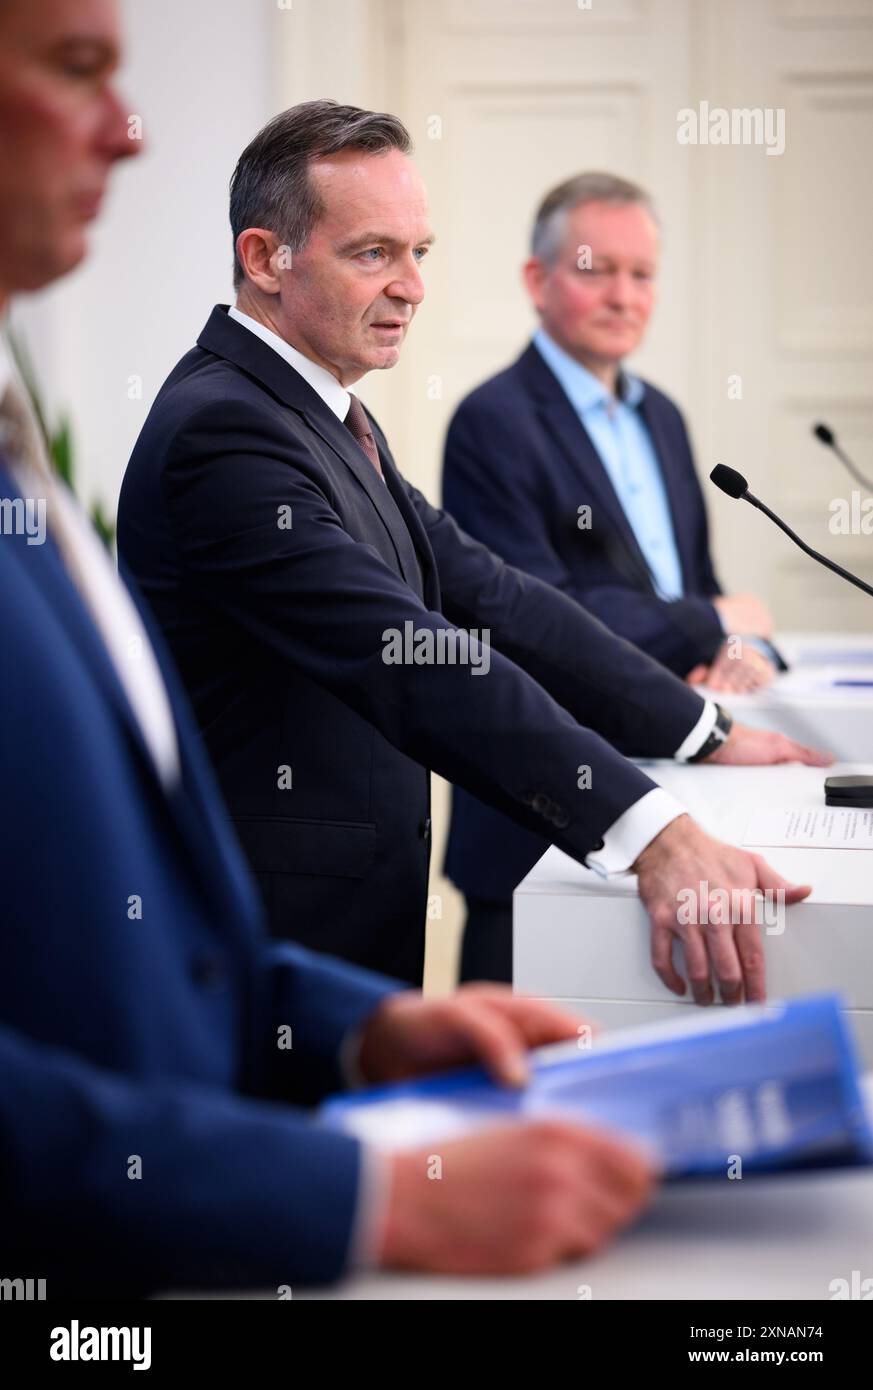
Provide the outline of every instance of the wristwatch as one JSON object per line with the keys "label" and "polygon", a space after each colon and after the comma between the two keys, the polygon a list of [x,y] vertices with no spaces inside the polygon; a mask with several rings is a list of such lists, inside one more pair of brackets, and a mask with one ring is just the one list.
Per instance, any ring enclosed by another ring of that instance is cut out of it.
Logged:
{"label": "wristwatch", "polygon": [[727,740],[733,725],[733,718],[721,705],[716,705],[716,720],[708,737],[701,747],[691,756],[687,759],[687,763],[697,763],[703,761],[709,757]]}

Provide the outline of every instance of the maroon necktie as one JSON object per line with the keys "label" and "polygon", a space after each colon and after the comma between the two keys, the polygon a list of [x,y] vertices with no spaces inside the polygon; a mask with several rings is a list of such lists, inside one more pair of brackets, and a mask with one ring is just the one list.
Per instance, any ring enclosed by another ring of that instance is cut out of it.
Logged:
{"label": "maroon necktie", "polygon": [[354,394],[350,394],[350,405],[344,423],[361,448],[380,477],[384,482],[384,477],[377,448],[370,424],[363,407],[358,399]]}

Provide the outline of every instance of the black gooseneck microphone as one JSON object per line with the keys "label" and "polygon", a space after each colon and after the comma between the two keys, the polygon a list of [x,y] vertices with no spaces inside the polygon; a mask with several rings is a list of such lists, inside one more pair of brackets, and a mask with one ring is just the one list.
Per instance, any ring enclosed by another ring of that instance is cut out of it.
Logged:
{"label": "black gooseneck microphone", "polygon": [[869,491],[873,491],[873,486],[856,467],[840,446],[833,431],[827,424],[820,422],[812,426],[812,433],[820,442],[833,451],[853,477]]}
{"label": "black gooseneck microphone", "polygon": [[745,500],[762,512],[782,530],[804,552],[830,570],[869,595],[873,596],[873,587],[809,546],[779,517],[759,499],[749,492],[747,481],[739,472],[719,463],[711,472],[710,479],[715,485],[732,498]]}

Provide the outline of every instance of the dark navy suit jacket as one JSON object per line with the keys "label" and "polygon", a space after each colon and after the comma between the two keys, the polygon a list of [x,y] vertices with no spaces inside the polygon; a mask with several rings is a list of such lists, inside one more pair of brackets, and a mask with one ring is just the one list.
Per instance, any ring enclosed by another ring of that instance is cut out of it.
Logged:
{"label": "dark navy suit jacket", "polygon": [[[462,526],[508,562],[553,585],[583,605],[614,630],[684,677],[697,664],[711,661],[724,635],[710,599],[721,593],[710,558],[706,513],[683,418],[673,402],[647,382],[639,409],[661,465],[684,582],[684,598],[669,603],[657,596],[652,576],[600,457],[564,390],[533,343],[512,366],[481,385],[463,400],[451,421],[445,447],[443,485],[445,506]],[[579,529],[579,505],[592,507],[592,529]]]}
{"label": "dark navy suit jacket", "polygon": [[[443,505],[466,531],[516,567],[550,584],[682,677],[698,663],[709,663],[724,637],[710,598],[721,592],[710,559],[706,514],[682,415],[667,397],[647,383],[640,410],[661,464],[682,568],[685,597],[672,603],[658,598],[649,569],[602,462],[567,395],[533,343],[512,366],[481,385],[462,401],[451,422],[444,449]],[[545,849],[545,840],[525,835],[498,813],[462,791],[455,791],[446,871],[468,896],[502,901]],[[592,529],[579,529],[579,508],[591,506]]]}
{"label": "dark navy suit jacket", "polygon": [[[341,1042],[395,985],[270,939],[264,934],[256,893],[229,827],[184,696],[153,632],[176,723],[183,775],[175,792],[165,792],[104,645],[51,541],[29,547],[24,536],[0,534],[0,757],[2,922],[0,972],[0,1171],[3,1277],[46,1277],[48,1293],[144,1293],[158,1288],[272,1286],[330,1279],[344,1267],[357,1201],[360,1149],[345,1137],[316,1129],[302,1108],[344,1085],[337,1058]],[[16,484],[0,464],[0,497],[15,498]],[[278,1048],[279,1028],[290,1027],[291,1049]]]}
{"label": "dark navy suit jacket", "polygon": [[[387,482],[383,483],[350,433],[288,361],[217,306],[193,350],[180,361],[158,394],[128,465],[119,505],[119,549],[123,566],[142,587],[164,631],[190,694],[236,827],[262,888],[272,931],[416,983],[422,972],[430,840],[429,767],[582,858],[600,843],[602,833],[653,784],[604,740],[630,753],[670,756],[701,716],[701,697],[550,587],[511,568],[470,538],[399,475],[378,425],[373,424]],[[383,658],[389,636],[407,625],[434,637],[456,625],[491,631],[490,671],[476,675],[464,664],[388,664]],[[577,768],[591,766],[593,789],[579,791]]]}

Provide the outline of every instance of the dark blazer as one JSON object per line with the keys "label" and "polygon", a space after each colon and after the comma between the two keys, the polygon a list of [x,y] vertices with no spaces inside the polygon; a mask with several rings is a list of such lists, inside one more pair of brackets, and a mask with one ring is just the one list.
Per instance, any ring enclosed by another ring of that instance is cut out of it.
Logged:
{"label": "dark blazer", "polygon": [[[273,931],[409,980],[421,980],[430,839],[428,767],[464,787],[582,859],[617,817],[653,785],[644,773],[623,760],[605,740],[631,753],[671,756],[701,715],[701,697],[548,586],[511,568],[465,534],[398,474],[383,434],[372,422],[387,481],[380,479],[349,431],[286,360],[217,306],[194,348],[179,362],[157,396],[128,465],[119,503],[119,549],[123,566],[144,589],[175,655],[245,849],[260,882]],[[454,624],[491,631],[489,673],[459,664],[390,664],[383,659],[391,632],[404,632],[406,623],[434,641]],[[579,792],[577,768],[591,766],[593,789]]]}
{"label": "dark blazer", "polygon": [[[0,1106],[3,1276],[45,1276],[48,1293],[142,1294],[159,1288],[271,1286],[336,1277],[346,1258],[357,1203],[360,1158],[357,1143],[314,1127],[301,1107],[344,1085],[337,1058],[341,1042],[395,985],[267,938],[255,891],[230,829],[183,695],[153,632],[177,727],[183,776],[172,795],[161,784],[108,654],[50,539],[30,547],[23,536],[1,535],[0,540],[0,753],[2,928],[0,983]],[[0,497],[19,495],[10,474],[0,464]],[[291,1027],[291,1050],[277,1048],[279,1027]],[[134,894],[141,901],[141,920],[127,914]],[[141,1160],[141,1178],[127,1176],[134,1156]]]}
{"label": "dark blazer", "polygon": [[[685,598],[671,603],[657,597],[652,576],[603,464],[564,390],[533,343],[511,367],[482,384],[463,400],[450,423],[444,454],[443,505],[468,532],[516,567],[556,587],[614,630],[684,677],[698,662],[709,663],[724,637],[710,598],[721,592],[710,558],[705,508],[682,415],[666,396],[647,383],[640,409],[661,464],[683,573]],[[521,831],[491,807],[455,789],[445,871],[468,897],[504,902],[547,844]],[[579,506],[592,508],[592,529],[578,528]]]}
{"label": "dark blazer", "polygon": [[[721,593],[710,556],[706,513],[683,418],[674,403],[647,382],[639,409],[661,466],[683,575],[685,597],[672,603],[659,598],[649,569],[598,453],[556,376],[532,343],[511,367],[482,384],[462,401],[450,424],[445,447],[443,482],[444,505],[465,529],[513,565],[553,585],[584,606],[610,627],[683,677],[698,663],[709,663],[724,638],[711,598]],[[592,507],[592,529],[579,529],[578,508],[583,504]]]}

